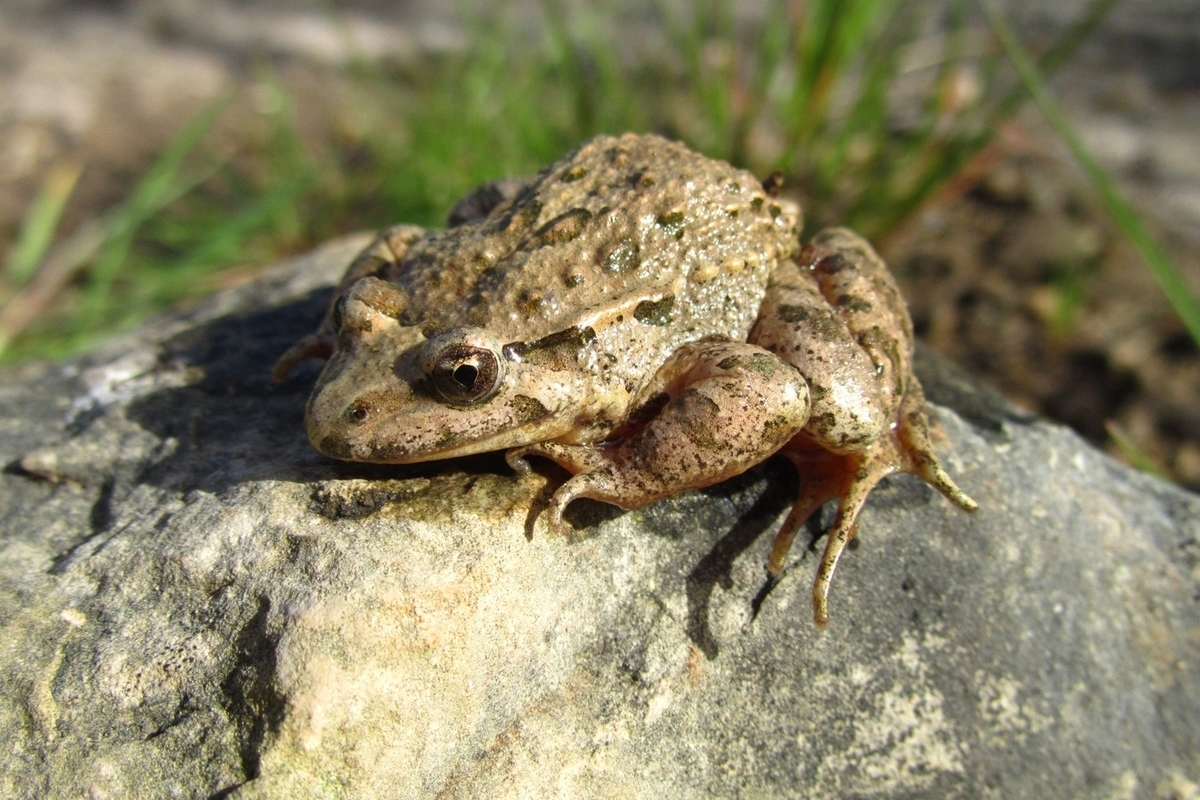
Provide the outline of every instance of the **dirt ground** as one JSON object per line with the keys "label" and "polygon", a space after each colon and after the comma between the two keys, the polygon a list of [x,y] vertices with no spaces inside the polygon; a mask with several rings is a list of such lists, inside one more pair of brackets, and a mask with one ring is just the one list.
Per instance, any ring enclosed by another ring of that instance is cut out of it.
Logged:
{"label": "dirt ground", "polygon": [[[919,334],[928,344],[1022,406],[1062,421],[1116,456],[1147,463],[1193,490],[1200,490],[1200,351],[1171,310],[1144,265],[1103,213],[1085,180],[1038,118],[1028,110],[1000,133],[991,169],[978,181],[939,198],[881,246],[903,284]],[[462,45],[461,33],[432,6],[358,3],[335,30],[322,10],[299,3],[169,2],[25,2],[0,6],[0,251],[8,249],[31,199],[55,165],[83,164],[83,175],[62,229],[69,230],[123,197],[153,156],[198,108],[230,85],[254,82],[256,59],[267,58],[298,96],[319,99],[352,55],[404,60]],[[1108,26],[1055,82],[1055,89],[1093,153],[1115,176],[1200,294],[1200,14],[1173,0],[1126,1]],[[347,51],[347,29],[358,43],[353,54]],[[320,116],[318,101],[307,112]]]}

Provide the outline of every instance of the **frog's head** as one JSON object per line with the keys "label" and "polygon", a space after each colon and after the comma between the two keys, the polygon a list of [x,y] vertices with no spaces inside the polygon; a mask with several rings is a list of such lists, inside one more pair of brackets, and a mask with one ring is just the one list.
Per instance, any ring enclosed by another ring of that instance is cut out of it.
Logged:
{"label": "frog's head", "polygon": [[402,325],[405,297],[393,284],[367,277],[350,288],[339,302],[333,319],[339,335],[336,350],[318,380],[305,412],[309,440],[320,452],[338,459],[386,463],[410,463],[502,449],[555,438],[570,430],[575,416],[570,405],[583,395],[582,373],[537,359],[524,359],[524,344],[503,344],[483,329],[463,326],[427,336],[419,326]]}

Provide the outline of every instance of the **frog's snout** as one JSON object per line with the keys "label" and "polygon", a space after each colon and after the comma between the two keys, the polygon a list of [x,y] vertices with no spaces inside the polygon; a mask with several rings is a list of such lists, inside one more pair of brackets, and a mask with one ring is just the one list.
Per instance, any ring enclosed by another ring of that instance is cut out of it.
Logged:
{"label": "frog's snout", "polygon": [[314,446],[324,454],[338,459],[360,461],[394,461],[403,454],[394,441],[387,442],[397,415],[410,405],[412,390],[404,381],[390,374],[381,380],[370,381],[356,369],[350,375],[344,370],[328,379],[324,375],[310,398],[306,409],[305,420],[308,437]]}
{"label": "frog's snout", "polygon": [[386,315],[361,311],[360,303],[348,303],[348,310],[370,324],[353,327],[343,321],[336,350],[319,378],[306,407],[305,424],[309,440],[322,454],[345,460],[381,462],[408,460],[403,436],[396,437],[397,419],[413,405],[414,391],[404,367],[424,338],[418,329],[402,326]]}

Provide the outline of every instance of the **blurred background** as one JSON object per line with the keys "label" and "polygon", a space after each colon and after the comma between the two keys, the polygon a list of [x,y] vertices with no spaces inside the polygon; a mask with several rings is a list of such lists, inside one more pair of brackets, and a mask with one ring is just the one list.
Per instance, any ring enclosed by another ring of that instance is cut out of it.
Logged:
{"label": "blurred background", "polygon": [[404,221],[439,227],[456,199],[485,179],[533,172],[596,132],[657,131],[764,175],[781,170],[785,191],[803,202],[809,232],[828,224],[851,224],[877,243],[900,280],[922,340],[1022,406],[1062,421],[1114,455],[1196,490],[1200,488],[1200,9],[1195,0],[1074,0],[1067,2],[872,0],[659,0],[650,2],[551,0],[506,3],[260,0],[1,0],[0,10],[0,363],[72,355],[160,310],[250,279],[265,266],[339,234]]}

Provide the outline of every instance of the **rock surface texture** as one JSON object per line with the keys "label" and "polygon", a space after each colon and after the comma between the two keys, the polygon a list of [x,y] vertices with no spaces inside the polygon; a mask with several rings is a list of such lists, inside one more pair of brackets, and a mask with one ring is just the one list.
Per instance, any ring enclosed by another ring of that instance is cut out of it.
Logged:
{"label": "rock surface texture", "polygon": [[303,437],[302,415],[315,364],[277,388],[266,377],[273,359],[320,317],[327,290],[362,239],[335,243],[181,317],[159,320],[75,362],[10,369],[0,380],[0,716],[0,795],[7,797],[498,797],[996,797],[1196,797],[1200,778],[1200,498],[1115,464],[1061,427],[1023,417],[930,362],[921,376],[938,408],[941,456],[982,509],[968,517],[909,475],[888,480],[869,498],[856,549],[844,558],[833,588],[831,629],[821,634],[812,625],[808,592],[816,559],[800,546],[781,582],[768,588],[764,570],[773,532],[796,488],[786,464],[771,462],[734,481],[629,513],[580,502],[570,537],[549,536],[535,515],[561,474],[516,478],[498,457],[400,468],[335,463],[316,454]]}

